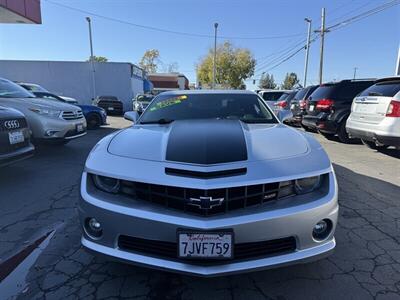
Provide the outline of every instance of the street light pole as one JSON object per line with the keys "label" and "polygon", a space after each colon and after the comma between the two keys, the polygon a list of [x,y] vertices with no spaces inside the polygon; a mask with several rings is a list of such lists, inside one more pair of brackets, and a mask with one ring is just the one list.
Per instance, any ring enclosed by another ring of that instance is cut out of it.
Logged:
{"label": "street light pole", "polygon": [[319,30],[314,31],[316,32],[320,32],[321,40],[320,53],[320,57],[319,76],[319,84],[322,84],[323,76],[323,64],[324,46],[324,41],[325,33],[329,32],[329,30],[326,30],[325,27],[325,8],[322,8],[321,23],[321,29]]}
{"label": "street light pole", "polygon": [[92,71],[92,89],[93,95],[92,94],[93,101],[96,97],[96,86],[95,73],[94,58],[93,49],[92,34],[91,21],[90,17],[86,17],[86,19],[88,23],[89,33],[90,51],[90,60]]}
{"label": "street light pole", "polygon": [[217,33],[218,23],[215,23],[214,26],[215,31],[214,42],[214,50],[213,67],[213,72],[212,85],[212,89],[215,89],[216,83],[216,65],[217,47]]}
{"label": "street light pole", "polygon": [[358,67],[354,67],[353,80],[356,79],[356,75]]}
{"label": "street light pole", "polygon": [[308,30],[306,48],[305,64],[304,69],[304,81],[303,86],[305,89],[307,82],[307,76],[308,66],[309,54],[310,42],[311,30],[312,20],[307,18],[303,19],[308,23]]}
{"label": "street light pole", "polygon": [[400,44],[398,50],[398,54],[396,68],[395,74],[396,73],[395,75],[400,75]]}

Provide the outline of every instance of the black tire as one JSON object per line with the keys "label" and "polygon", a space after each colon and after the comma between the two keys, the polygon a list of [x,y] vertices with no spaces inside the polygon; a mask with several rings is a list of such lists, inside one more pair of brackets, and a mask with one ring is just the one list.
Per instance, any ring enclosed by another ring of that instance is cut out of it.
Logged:
{"label": "black tire", "polygon": [[87,124],[87,128],[90,129],[98,129],[96,128],[100,127],[100,121],[101,123],[100,117],[96,114],[89,114],[87,118],[86,117]]}
{"label": "black tire", "polygon": [[307,132],[311,132],[315,133],[316,131],[311,129],[307,127],[302,124],[301,123],[301,127]]}
{"label": "black tire", "polygon": [[364,145],[371,149],[376,150],[383,150],[388,148],[390,146],[384,145],[377,145],[373,142],[364,140],[361,140]]}
{"label": "black tire", "polygon": [[330,140],[334,140],[335,138],[335,134],[324,133],[319,131],[319,133],[327,139]]}
{"label": "black tire", "polygon": [[358,141],[355,139],[351,139],[348,134],[346,130],[346,121],[348,119],[343,120],[339,127],[337,134],[340,142],[347,144],[348,144]]}

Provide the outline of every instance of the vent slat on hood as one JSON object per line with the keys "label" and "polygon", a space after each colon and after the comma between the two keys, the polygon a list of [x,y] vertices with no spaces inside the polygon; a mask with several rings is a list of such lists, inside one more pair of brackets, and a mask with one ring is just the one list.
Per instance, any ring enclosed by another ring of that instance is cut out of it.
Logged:
{"label": "vent slat on hood", "polygon": [[213,164],[234,162],[248,160],[246,142],[240,121],[236,120],[192,120],[190,121],[177,121],[173,123],[169,137],[166,155],[166,160],[178,162],[201,164]]}
{"label": "vent slat on hood", "polygon": [[245,175],[247,171],[247,168],[242,168],[225,170],[217,171],[205,172],[188,170],[169,168],[165,168],[165,173],[168,175],[187,177],[203,179],[212,179],[224,177],[229,177],[234,176]]}

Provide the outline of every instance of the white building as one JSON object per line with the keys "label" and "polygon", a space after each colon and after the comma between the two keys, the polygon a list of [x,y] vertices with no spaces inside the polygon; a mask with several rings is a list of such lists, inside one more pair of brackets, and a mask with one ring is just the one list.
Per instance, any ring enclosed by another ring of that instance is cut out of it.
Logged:
{"label": "white building", "polygon": [[[93,75],[91,63],[87,62],[53,61],[30,61],[8,60],[0,60],[0,77],[19,82],[35,83],[56,94],[76,98],[80,104],[91,104],[93,96]],[[118,97],[124,104],[124,110],[132,110],[132,99],[136,94],[144,92],[144,87],[148,86],[144,71],[140,68],[130,63],[122,63],[112,62],[98,63],[94,63],[95,75],[95,96],[110,95]]]}

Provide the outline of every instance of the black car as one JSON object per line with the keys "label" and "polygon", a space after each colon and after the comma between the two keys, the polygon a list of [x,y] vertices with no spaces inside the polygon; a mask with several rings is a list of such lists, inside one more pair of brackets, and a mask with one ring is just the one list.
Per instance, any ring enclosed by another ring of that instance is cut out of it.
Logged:
{"label": "black car", "polygon": [[306,114],[306,99],[317,89],[318,85],[312,85],[314,86],[309,86],[298,91],[297,92],[292,100],[290,104],[290,108],[293,116],[285,121],[285,123],[293,126],[300,127],[301,127],[301,122],[304,114]]}
{"label": "black car", "polygon": [[124,110],[123,109],[123,104],[117,97],[113,96],[99,96],[94,100],[93,105],[103,108],[109,115],[113,114],[114,115],[122,115]]}
{"label": "black car", "polygon": [[307,100],[306,107],[307,114],[303,116],[302,122],[302,126],[307,130],[317,131],[326,137],[330,138],[337,135],[340,141],[344,143],[348,143],[351,141],[346,131],[346,121],[350,114],[352,102],[355,96],[370,86],[374,84],[375,80],[366,79],[364,80],[344,80],[334,83],[326,83],[319,86],[310,96]]}
{"label": "black car", "polygon": [[30,137],[31,133],[24,115],[20,112],[14,109],[3,107],[0,106],[0,167],[32,156],[34,152],[34,147],[30,141]]}

